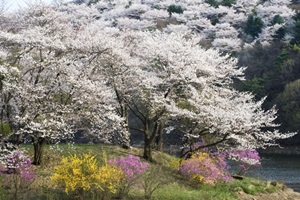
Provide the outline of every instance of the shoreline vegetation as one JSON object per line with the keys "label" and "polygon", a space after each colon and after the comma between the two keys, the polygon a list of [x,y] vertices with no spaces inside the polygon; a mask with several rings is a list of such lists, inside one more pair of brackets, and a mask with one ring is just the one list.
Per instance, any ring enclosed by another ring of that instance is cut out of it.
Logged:
{"label": "shoreline vegetation", "polygon": [[[264,181],[257,179],[243,176],[239,179],[234,178],[233,181],[222,183],[217,183],[213,185],[194,183],[180,175],[174,166],[174,164],[177,158],[166,153],[154,151],[153,155],[155,162],[149,163],[151,170],[147,176],[141,177],[136,184],[132,185],[127,195],[123,198],[124,200],[149,199],[166,200],[170,199],[183,200],[197,200],[201,199],[210,200],[235,200],[239,199],[244,200],[279,200],[286,199],[295,200],[300,199],[300,194],[287,187],[284,183],[273,181]],[[44,153],[44,162],[39,166],[35,167],[38,178],[24,191],[21,186],[18,191],[18,199],[33,199],[37,200],[42,199],[55,200],[64,199],[74,199],[71,193],[66,194],[63,189],[52,185],[50,178],[53,174],[57,172],[57,166],[60,164],[62,157],[87,154],[94,156],[97,160],[101,160],[104,156],[108,160],[123,157],[130,155],[140,157],[142,157],[142,149],[138,148],[124,149],[118,146],[97,144],[77,144],[71,145],[62,144],[58,145],[46,145]],[[27,152],[29,156],[33,156],[33,148],[29,145],[22,145],[21,148]],[[93,193],[88,199],[95,200],[101,199],[97,193]],[[3,199],[13,199],[9,194]],[[145,191],[152,191],[146,198]],[[77,195],[77,199],[83,199]],[[107,198],[111,200],[116,198]],[[142,158],[141,161],[146,162]]]}

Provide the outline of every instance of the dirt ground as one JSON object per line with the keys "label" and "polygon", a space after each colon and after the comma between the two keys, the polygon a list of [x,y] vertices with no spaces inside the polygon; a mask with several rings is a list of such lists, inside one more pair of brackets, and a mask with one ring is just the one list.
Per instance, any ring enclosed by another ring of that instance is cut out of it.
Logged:
{"label": "dirt ground", "polygon": [[300,193],[296,192],[293,190],[289,188],[287,188],[281,191],[270,194],[267,194],[251,195],[241,192],[239,193],[240,199],[241,200],[300,200]]}

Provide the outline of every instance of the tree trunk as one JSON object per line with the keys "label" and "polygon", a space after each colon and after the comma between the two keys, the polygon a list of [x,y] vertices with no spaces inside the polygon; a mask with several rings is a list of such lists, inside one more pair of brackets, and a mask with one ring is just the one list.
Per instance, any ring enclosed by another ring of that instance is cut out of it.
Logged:
{"label": "tree trunk", "polygon": [[40,165],[42,163],[43,151],[44,145],[46,140],[44,139],[46,138],[33,138],[34,152],[34,156],[33,163],[31,164],[36,165]]}
{"label": "tree trunk", "polygon": [[151,151],[152,153],[152,143],[150,139],[150,137],[149,139],[146,135],[145,138],[144,143],[145,141],[144,148],[144,152],[143,157],[144,159],[149,161],[152,162],[153,160],[152,155]]}
{"label": "tree trunk", "polygon": [[157,145],[157,150],[159,151],[163,151],[163,128],[165,123],[163,120],[158,126],[158,131],[156,143]]}
{"label": "tree trunk", "polygon": [[122,143],[122,147],[126,149],[130,149],[130,136],[129,125],[128,127],[129,123],[128,114],[128,109],[125,103],[124,104],[124,105],[122,113],[122,117],[126,118],[125,119],[125,123],[126,127],[125,135],[123,137]]}
{"label": "tree trunk", "polygon": [[120,133],[121,145],[123,148],[128,149],[130,148],[130,134],[129,127],[128,110],[128,106],[124,99],[124,98],[117,88],[115,84],[114,85],[114,90],[116,94],[118,100],[119,106],[119,110],[121,117],[125,118],[124,125],[126,126],[126,130],[122,131],[122,133]]}
{"label": "tree trunk", "polygon": [[145,128],[146,127],[144,134],[145,134],[144,145],[144,153],[143,158],[148,161],[153,162],[152,153],[152,146],[155,142],[155,137],[157,136],[158,124],[156,121],[153,128],[154,129],[150,129],[150,120],[147,120],[146,124]]}

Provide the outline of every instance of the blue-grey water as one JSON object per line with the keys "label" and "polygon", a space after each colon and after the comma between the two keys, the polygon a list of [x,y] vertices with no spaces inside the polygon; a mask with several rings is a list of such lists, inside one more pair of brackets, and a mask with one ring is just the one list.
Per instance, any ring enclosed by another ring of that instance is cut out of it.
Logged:
{"label": "blue-grey water", "polygon": [[260,156],[262,157],[261,163],[261,167],[251,170],[247,175],[251,176],[265,180],[269,180],[274,181],[283,182],[289,187],[293,189],[298,192],[300,192],[300,155],[288,155],[268,154],[264,154]]}

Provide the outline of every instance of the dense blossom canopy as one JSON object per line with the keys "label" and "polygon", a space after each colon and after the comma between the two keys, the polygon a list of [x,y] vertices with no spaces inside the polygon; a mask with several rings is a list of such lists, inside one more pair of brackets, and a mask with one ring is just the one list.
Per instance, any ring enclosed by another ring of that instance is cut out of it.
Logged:
{"label": "dense blossom canopy", "polygon": [[[261,108],[264,99],[256,102],[252,94],[239,92],[232,87],[234,78],[243,79],[243,68],[237,68],[237,60],[219,51],[232,52],[243,48],[243,44],[259,41],[267,44],[275,30],[293,23],[291,16],[295,13],[287,7],[290,1],[247,1],[237,0],[229,6],[219,5],[213,6],[203,1],[193,0],[179,1],[103,1],[90,5],[62,4],[54,7],[37,4],[10,17],[11,22],[19,22],[13,27],[6,26],[0,33],[0,72],[3,77],[1,91],[3,95],[1,103],[10,107],[13,117],[6,119],[15,126],[18,134],[27,134],[34,139],[43,138],[58,140],[68,138],[76,131],[82,129],[102,140],[109,140],[112,133],[118,133],[124,142],[129,140],[127,107],[144,123],[145,136],[151,138],[147,129],[159,126],[168,128],[167,124],[174,120],[185,120],[195,125],[194,130],[206,130],[214,138],[213,142],[223,142],[223,148],[254,149],[274,145],[276,140],[290,137],[295,134],[283,134],[274,129],[279,125],[274,123],[277,111],[273,108],[266,111]],[[263,21],[262,31],[257,38],[249,38],[237,24],[247,22],[248,17],[254,11]],[[182,12],[167,12],[170,5],[181,6]],[[272,19],[279,15],[283,21],[272,25]],[[190,137],[202,137],[196,131],[186,135]]]}

